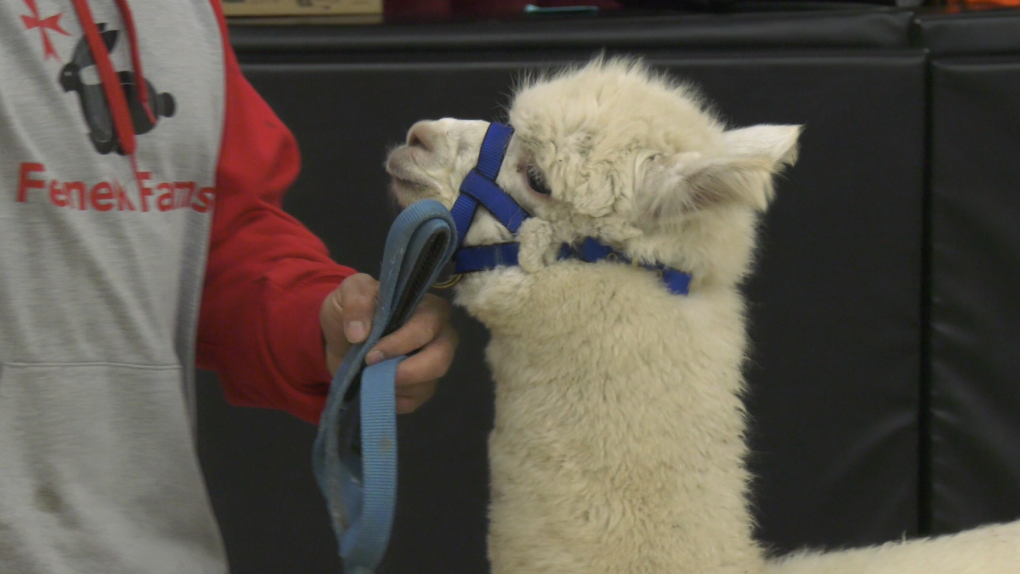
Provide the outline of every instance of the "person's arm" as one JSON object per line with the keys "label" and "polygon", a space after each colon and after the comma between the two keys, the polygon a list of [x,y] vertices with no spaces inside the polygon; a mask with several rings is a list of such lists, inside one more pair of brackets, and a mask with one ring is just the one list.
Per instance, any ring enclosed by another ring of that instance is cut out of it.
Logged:
{"label": "person's arm", "polygon": [[[352,343],[364,341],[370,329],[379,284],[373,278],[332,262],[323,243],[281,208],[282,197],[297,176],[301,162],[293,136],[242,75],[229,41],[219,1],[211,3],[218,17],[224,41],[226,80],[226,108],[223,140],[216,181],[217,191],[202,305],[199,320],[197,365],[218,372],[227,399],[231,404],[280,408],[310,422],[318,422],[332,375]],[[402,328],[380,340],[366,359],[369,364],[398,355],[413,355],[399,364],[395,383],[397,413],[411,412],[429,399],[453,360],[458,338],[449,323],[449,303],[428,294]]]}
{"label": "person's arm", "polygon": [[321,241],[281,208],[282,197],[299,173],[300,161],[297,146],[291,133],[244,78],[229,46],[226,52],[226,104],[223,140],[217,173],[216,196],[198,338],[198,365],[218,372],[226,397],[232,404],[280,408],[308,421],[318,421],[331,376],[327,368],[319,317],[323,300],[354,270],[333,263]]}

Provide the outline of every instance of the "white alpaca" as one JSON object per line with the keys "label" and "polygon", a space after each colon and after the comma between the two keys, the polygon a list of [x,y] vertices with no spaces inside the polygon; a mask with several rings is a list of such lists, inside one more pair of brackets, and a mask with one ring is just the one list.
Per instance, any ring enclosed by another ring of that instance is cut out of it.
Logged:
{"label": "white alpaca", "polygon": [[[974,532],[958,539],[825,555],[800,555],[769,564],[755,539],[746,496],[750,476],[742,464],[745,456],[742,365],[745,355],[744,301],[737,287],[750,269],[758,216],[771,200],[773,174],[795,161],[798,126],[765,125],[727,131],[685,87],[653,75],[636,61],[600,61],[532,83],[517,93],[508,116],[516,130],[496,182],[533,216],[520,227],[520,265],[468,274],[458,288],[457,301],[492,331],[486,357],[496,380],[496,419],[490,442],[492,493],[488,550],[494,574],[591,573],[790,574],[1020,572],[1020,527]],[[415,124],[405,145],[393,151],[386,165],[402,205],[430,197],[452,207],[462,180],[475,164],[488,122],[447,119]],[[676,268],[693,276],[689,296],[670,293],[654,271],[616,261],[590,263],[556,258],[561,245],[594,236],[633,261]],[[464,243],[472,246],[514,241],[513,235],[485,210],[479,210]]]}

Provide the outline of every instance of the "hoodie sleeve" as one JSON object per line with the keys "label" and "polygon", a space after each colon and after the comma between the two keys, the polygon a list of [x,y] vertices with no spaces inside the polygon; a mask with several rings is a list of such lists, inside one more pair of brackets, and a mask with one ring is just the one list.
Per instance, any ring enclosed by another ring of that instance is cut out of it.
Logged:
{"label": "hoodie sleeve", "polygon": [[330,292],[355,271],[332,262],[323,243],[281,207],[283,195],[296,178],[300,168],[299,148],[290,132],[244,78],[231,47],[218,1],[212,2],[224,36],[226,83],[225,123],[216,180],[216,199],[198,331],[197,364],[218,374],[227,400],[236,405],[270,407],[285,410],[307,421],[318,422],[331,378],[327,369],[319,317],[320,304]]}

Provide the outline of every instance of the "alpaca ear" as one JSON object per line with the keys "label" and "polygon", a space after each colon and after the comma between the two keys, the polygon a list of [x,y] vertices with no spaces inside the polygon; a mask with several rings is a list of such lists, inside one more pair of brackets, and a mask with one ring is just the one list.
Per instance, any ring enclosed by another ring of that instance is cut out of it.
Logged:
{"label": "alpaca ear", "polygon": [[642,217],[649,223],[663,223],[689,213],[725,204],[742,204],[764,212],[773,196],[772,178],[786,165],[791,165],[797,160],[797,140],[801,131],[801,126],[762,125],[724,132],[723,139],[726,151],[724,155],[706,158],[697,153],[683,153],[654,160],[645,176],[638,204]]}
{"label": "alpaca ear", "polygon": [[772,161],[772,174],[785,166],[791,166],[796,162],[798,155],[798,147],[797,143],[804,126],[793,125],[770,125],[765,124],[745,128],[730,130],[723,134],[723,139],[730,154],[743,157],[763,157]]}

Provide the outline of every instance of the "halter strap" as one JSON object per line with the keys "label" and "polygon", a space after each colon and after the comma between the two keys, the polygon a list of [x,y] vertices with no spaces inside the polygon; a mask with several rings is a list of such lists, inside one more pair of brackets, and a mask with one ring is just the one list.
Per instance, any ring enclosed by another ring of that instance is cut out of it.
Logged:
{"label": "halter strap", "polygon": [[457,252],[454,272],[458,274],[491,269],[501,266],[513,266],[518,265],[519,243],[506,243],[462,248]]}
{"label": "halter strap", "polygon": [[[609,246],[602,243],[591,237],[584,239],[579,249],[574,251],[578,259],[588,262],[595,262],[605,260],[617,260],[634,265],[633,261]],[[691,275],[671,267],[660,264],[643,264],[635,264],[640,268],[658,273],[669,290],[674,294],[685,295],[689,294],[689,290],[692,279]]]}
{"label": "halter strap", "polygon": [[[520,226],[530,215],[499,187],[496,181],[514,131],[510,125],[491,122],[482,143],[476,167],[465,177],[460,187],[460,195],[450,210],[457,232],[457,252],[455,256],[455,273],[459,274],[518,264],[519,244],[515,242],[463,248],[463,242],[479,205],[484,206],[515,236]],[[631,263],[629,258],[589,236],[578,247],[568,244],[562,244],[558,259],[577,259],[588,262],[607,260],[617,260]],[[669,290],[674,294],[687,295],[692,277],[688,274],[660,264],[635,264],[635,266],[658,273]]]}
{"label": "halter strap", "polygon": [[[574,259],[590,263],[602,261],[619,261],[659,274],[664,284],[671,293],[679,295],[688,295],[692,278],[691,274],[660,264],[635,264],[623,254],[591,237],[587,237],[579,246],[563,243],[557,257],[561,260]],[[456,257],[455,273],[459,274],[494,269],[501,266],[517,266],[519,261],[519,243],[514,242],[461,248]]]}
{"label": "halter strap", "polygon": [[491,122],[482,143],[476,167],[466,176],[460,187],[460,194],[451,211],[458,233],[458,246],[462,244],[479,205],[480,204],[493,214],[511,233],[516,233],[522,222],[530,216],[495,183],[511,139],[515,130],[509,125]]}

